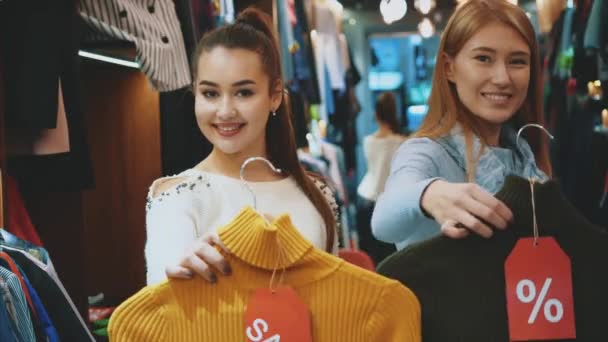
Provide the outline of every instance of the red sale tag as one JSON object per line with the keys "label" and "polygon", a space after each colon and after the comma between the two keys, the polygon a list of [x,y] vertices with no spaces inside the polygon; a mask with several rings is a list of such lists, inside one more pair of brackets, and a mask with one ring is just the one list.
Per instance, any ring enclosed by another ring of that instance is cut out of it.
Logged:
{"label": "red sale tag", "polygon": [[525,238],[518,240],[513,250],[505,262],[505,269],[506,291],[510,340],[517,341],[557,339],[572,339],[576,338],[571,268],[570,260],[557,243],[553,237],[538,238],[538,244],[534,245],[534,238]]}
{"label": "red sale tag", "polygon": [[309,307],[298,296],[296,292],[290,287],[280,287],[273,292],[270,288],[258,289],[249,301],[245,315],[245,332],[248,342],[277,342],[281,341],[298,342],[312,342],[311,321]]}

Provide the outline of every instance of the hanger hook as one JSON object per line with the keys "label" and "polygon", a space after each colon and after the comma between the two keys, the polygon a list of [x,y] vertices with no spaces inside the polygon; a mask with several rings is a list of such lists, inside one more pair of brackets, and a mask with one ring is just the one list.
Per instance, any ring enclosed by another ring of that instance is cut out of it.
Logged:
{"label": "hanger hook", "polygon": [[240,179],[243,183],[252,196],[253,200],[253,206],[256,211],[257,209],[257,200],[255,194],[253,190],[247,181],[244,176],[244,172],[247,166],[251,163],[255,161],[262,161],[266,163],[270,167],[273,172],[281,174],[282,170],[274,166],[268,159],[261,157],[252,157],[245,160],[242,165],[240,169]]}
{"label": "hanger hook", "polygon": [[522,150],[519,141],[521,135],[524,130],[529,127],[535,127],[540,129],[545,133],[547,134],[550,139],[554,139],[554,136],[543,126],[539,124],[531,123],[524,125],[518,130],[516,138],[516,144],[519,150]]}

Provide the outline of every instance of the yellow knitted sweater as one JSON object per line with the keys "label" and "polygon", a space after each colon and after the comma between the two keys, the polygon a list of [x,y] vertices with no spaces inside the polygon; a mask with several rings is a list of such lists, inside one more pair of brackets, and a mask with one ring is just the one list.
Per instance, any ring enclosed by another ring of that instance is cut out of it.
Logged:
{"label": "yellow knitted sweater", "polygon": [[[410,290],[397,282],[347,263],[340,259],[315,248],[297,232],[287,215],[283,215],[269,225],[252,209],[246,208],[229,224],[220,230],[219,236],[232,253],[225,256],[233,269],[232,276],[220,277],[215,285],[198,278],[191,280],[169,280],[159,284],[146,287],[120,305],[110,319],[109,335],[111,342],[136,341],[205,341],[214,342],[218,341],[237,342],[246,341],[244,315],[249,298],[255,289],[268,287],[273,268],[286,269],[282,284],[292,286],[311,311],[312,335],[315,342],[350,342],[397,341],[421,341],[420,308],[418,300]],[[276,256],[283,255],[279,263]],[[277,248],[283,249],[280,255]]]}

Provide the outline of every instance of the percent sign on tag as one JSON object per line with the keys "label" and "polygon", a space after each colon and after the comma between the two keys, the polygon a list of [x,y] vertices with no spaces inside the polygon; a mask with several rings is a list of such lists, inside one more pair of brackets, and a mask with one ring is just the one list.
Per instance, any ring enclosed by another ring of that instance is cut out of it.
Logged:
{"label": "percent sign on tag", "polygon": [[517,285],[516,289],[517,299],[523,303],[529,303],[534,302],[533,308],[528,319],[528,324],[534,324],[542,307],[544,318],[551,323],[558,323],[563,317],[564,311],[562,302],[554,298],[550,299],[546,299],[547,294],[552,282],[552,278],[546,278],[546,279],[540,292],[537,297],[536,286],[530,279],[522,279]]}
{"label": "percent sign on tag", "polygon": [[556,339],[571,339],[576,338],[571,268],[570,260],[552,237],[546,237],[538,239],[538,244],[534,245],[533,238],[519,239],[505,263],[505,270],[506,290],[510,340],[516,341]]}

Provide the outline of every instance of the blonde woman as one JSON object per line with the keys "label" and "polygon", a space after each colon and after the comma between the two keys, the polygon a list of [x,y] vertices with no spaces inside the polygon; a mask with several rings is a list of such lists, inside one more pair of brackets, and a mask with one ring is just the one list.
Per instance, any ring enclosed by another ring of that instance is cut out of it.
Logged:
{"label": "blonde woman", "polygon": [[527,123],[542,123],[542,79],[540,74],[539,51],[533,28],[524,11],[504,0],[469,0],[458,7],[446,26],[440,42],[429,105],[429,111],[419,131],[404,143],[395,154],[384,192],[379,196],[372,218],[372,232],[380,240],[397,244],[398,249],[441,233],[454,238],[461,238],[473,233],[490,238],[494,229],[504,229],[512,218],[512,212],[492,195],[501,188],[507,174],[546,179],[551,172],[546,143],[540,131],[526,130],[528,140],[520,139],[520,145],[516,144],[516,129]]}

